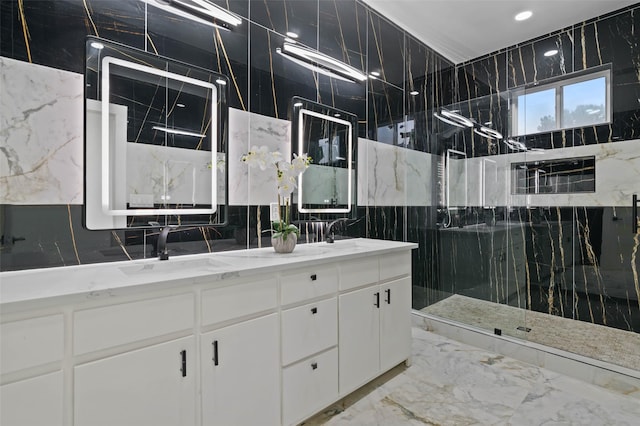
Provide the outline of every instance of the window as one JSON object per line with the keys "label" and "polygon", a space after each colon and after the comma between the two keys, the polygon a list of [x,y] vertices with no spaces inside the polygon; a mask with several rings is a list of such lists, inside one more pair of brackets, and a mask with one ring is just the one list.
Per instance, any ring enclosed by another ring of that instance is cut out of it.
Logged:
{"label": "window", "polygon": [[512,99],[512,135],[518,136],[607,123],[611,122],[610,79],[610,69],[602,69],[597,71],[540,85],[530,88],[515,90]]}

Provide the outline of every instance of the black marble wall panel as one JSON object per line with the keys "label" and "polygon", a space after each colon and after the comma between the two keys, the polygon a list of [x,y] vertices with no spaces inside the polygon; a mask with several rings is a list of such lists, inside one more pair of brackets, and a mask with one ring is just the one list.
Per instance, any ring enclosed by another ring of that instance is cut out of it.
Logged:
{"label": "black marble wall panel", "polygon": [[432,152],[435,139],[431,137],[433,132],[431,124],[432,120],[432,113],[442,106],[451,104],[453,100],[453,86],[451,77],[456,70],[446,60],[412,37],[406,36],[406,76],[404,89],[406,96],[406,112],[409,120],[414,120],[415,128],[412,141],[408,147],[423,152]]}
{"label": "black marble wall panel", "polygon": [[[78,73],[84,73],[84,38],[93,35],[223,73],[230,77],[230,107],[287,120],[290,99],[294,94],[358,114],[360,136],[376,138],[379,125],[401,125],[408,110],[425,117],[416,128],[414,149],[428,150],[428,110],[435,105],[448,104],[453,97],[453,65],[416,39],[411,40],[411,52],[405,52],[406,33],[358,0],[286,1],[212,0],[244,18],[242,24],[228,31],[193,22],[139,1],[85,0],[8,0],[0,2],[0,55]],[[153,232],[133,231],[88,231],[82,228],[81,205],[26,206],[2,205],[2,233],[18,237],[25,234],[22,251],[3,245],[1,270],[19,269],[138,258],[150,255],[156,236]],[[269,227],[267,206],[231,206],[229,213],[229,226],[225,228],[196,228],[170,233],[169,241],[175,253],[192,253],[257,246],[261,230]],[[382,73],[379,79],[361,83],[348,83],[317,74],[290,62],[275,53],[288,30],[299,34],[298,41],[347,63],[364,72],[375,71]],[[349,229],[352,236],[366,235],[377,238],[406,239],[405,207],[358,208],[358,225]],[[419,98],[409,98],[405,90],[421,86]],[[406,72],[408,59],[413,59],[410,73]]]}
{"label": "black marble wall panel", "polygon": [[[448,105],[480,124],[491,122],[491,127],[509,136],[509,92],[520,87],[531,87],[578,72],[610,67],[612,75],[613,123],[542,133],[517,138],[528,147],[549,149],[636,139],[640,133],[640,57],[638,35],[640,8],[636,5],[561,30],[457,66],[456,90],[457,102]],[[516,270],[519,266],[525,268],[526,299],[523,306],[533,310],[633,331],[640,332],[640,311],[634,285],[639,264],[633,268],[633,252],[638,247],[633,235],[621,223],[634,221],[626,207],[550,206],[544,208],[528,209],[515,206],[498,206],[495,210],[501,212],[499,221],[504,225],[524,229],[523,244],[518,243],[514,233],[502,243],[513,258],[505,263]],[[472,241],[452,240],[445,243],[442,236],[448,233],[441,230],[433,251],[439,253],[439,269],[432,274],[437,278],[427,289],[426,304],[438,301],[442,292],[480,292],[480,299],[485,288],[476,288],[463,264],[480,273],[491,271],[492,263],[480,246],[483,239],[479,237]],[[466,152],[469,157],[513,153],[502,143],[477,137],[468,129],[450,131],[434,121],[440,153],[450,147]],[[476,226],[483,213],[472,207],[456,214],[456,221],[464,226]],[[496,275],[486,276],[487,288],[512,284],[517,274]],[[514,305],[514,299],[495,299],[493,293],[486,293],[486,299]],[[543,52],[557,48],[558,54],[546,57]],[[500,231],[496,229],[493,242]]]}
{"label": "black marble wall panel", "polygon": [[316,49],[318,48],[318,14],[319,0],[298,1],[282,0],[270,0],[266,1],[250,1],[250,17],[251,21],[265,28],[284,35],[288,32],[292,32],[298,35],[297,41],[309,47]]}
{"label": "black marble wall panel", "polygon": [[457,66],[457,98],[460,101],[481,97],[492,94],[504,92],[507,88],[506,63],[506,52],[501,52],[481,59]]}
{"label": "black marble wall panel", "polygon": [[637,138],[640,134],[640,57],[640,43],[638,43],[640,23],[640,8],[636,7],[627,12],[620,13],[606,19],[583,23],[575,27],[576,49],[574,60],[574,66],[576,70],[581,70],[604,64],[612,64],[612,82],[613,124],[586,129],[578,135],[580,144],[597,143]]}
{"label": "black marble wall panel", "polygon": [[405,56],[404,33],[401,29],[384,18],[374,13],[369,14],[368,48],[367,52],[368,66],[368,73],[379,73],[378,79],[396,86],[402,88],[404,84],[405,74]]}
{"label": "black marble wall panel", "polygon": [[[569,29],[533,42],[524,44],[508,49],[508,67],[507,71],[508,87],[512,88],[538,82],[549,78],[561,76],[573,72],[574,38],[573,29]],[[545,51],[558,50],[557,54],[550,56],[545,56]]]}

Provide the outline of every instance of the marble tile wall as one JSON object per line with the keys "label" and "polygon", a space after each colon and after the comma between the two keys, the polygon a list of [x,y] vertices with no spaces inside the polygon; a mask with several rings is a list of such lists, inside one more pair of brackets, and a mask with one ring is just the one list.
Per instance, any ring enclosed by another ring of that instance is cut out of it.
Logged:
{"label": "marble tile wall", "polygon": [[[83,78],[79,74],[0,57],[0,149],[3,154],[0,158],[1,163],[0,184],[0,204],[83,204]],[[34,93],[38,96],[24,96],[25,93]]]}
{"label": "marble tile wall", "polygon": [[[37,137],[37,148],[20,159],[22,171],[31,169],[21,163],[25,157],[37,173],[22,178],[9,149],[1,159],[3,181],[0,208],[5,241],[18,240],[3,249],[1,269],[17,269],[125,259],[150,255],[142,234],[132,231],[90,232],[83,229],[81,218],[82,188],[82,140],[74,130],[83,123],[60,122],[82,116],[65,107],[54,121],[45,110],[30,111],[29,102],[38,98],[39,107],[49,101],[34,94],[50,93],[57,103],[69,102],[81,110],[81,103],[68,98],[82,94],[84,36],[95,35],[222,73],[230,77],[230,163],[255,144],[287,150],[290,133],[288,115],[290,98],[295,95],[353,112],[359,116],[358,221],[351,235],[419,242],[414,255],[414,307],[422,307],[437,300],[444,290],[439,271],[439,225],[444,219],[438,208],[443,205],[442,156],[448,147],[465,151],[471,159],[467,191],[474,203],[498,206],[503,218],[531,219],[537,212],[518,208],[520,199],[500,204],[504,193],[487,182],[499,182],[501,160],[484,164],[484,188],[477,187],[477,158],[509,153],[504,147],[470,134],[451,137],[431,113],[456,101],[467,111],[501,126],[507,126],[505,93],[511,88],[611,62],[614,79],[614,117],[613,124],[539,135],[526,143],[548,149],[636,139],[640,131],[638,112],[638,45],[634,43],[640,14],[637,7],[628,8],[456,66],[357,0],[266,1],[262,2],[214,0],[218,4],[246,18],[241,25],[229,31],[219,30],[172,15],[142,2],[117,2],[96,0],[24,1],[0,1],[0,55],[2,59],[2,114],[17,123],[23,110],[36,120],[27,126],[29,132],[51,121],[54,131]],[[180,253],[245,248],[260,244],[261,230],[268,228],[268,203],[276,199],[272,177],[241,167],[230,167],[230,220],[228,228],[186,230],[172,235],[171,245]],[[300,33],[299,41],[363,70],[380,74],[363,84],[346,83],[307,71],[274,53],[288,30]],[[599,288],[603,279],[592,281],[590,263],[601,255],[589,226],[599,219],[587,202],[567,198],[568,208],[557,201],[535,221],[575,224],[576,257],[586,261],[577,269],[588,289]],[[563,234],[546,228],[525,244],[539,249],[530,255],[528,280],[553,270],[552,265],[573,265],[566,252],[559,261],[560,246],[574,247],[563,242]],[[17,91],[20,72],[7,66],[46,66],[55,73]],[[556,296],[566,281],[559,280],[557,287],[541,290],[541,311],[560,311]],[[628,208],[617,207],[618,199],[606,205],[605,217],[628,219]],[[11,133],[4,140],[17,147],[28,137],[3,124],[1,131]],[[38,169],[41,154],[49,152],[57,160]],[[561,53],[549,60],[540,54],[552,45]],[[628,265],[631,253],[627,247],[619,254]],[[571,274],[567,267],[556,273],[556,277]],[[621,313],[626,298],[612,308]],[[64,167],[54,168],[55,161],[66,161]],[[625,155],[633,157],[633,144]]]}
{"label": "marble tile wall", "polygon": [[[638,235],[631,232],[631,226],[637,219],[632,216],[631,195],[640,192],[640,170],[638,166],[640,123],[640,46],[635,42],[640,22],[640,7],[636,5],[598,17],[456,66],[456,101],[447,107],[488,125],[507,136],[511,134],[509,122],[509,95],[515,89],[534,86],[581,71],[596,70],[603,65],[611,69],[612,123],[518,137],[519,141],[536,150],[517,154],[502,142],[481,137],[470,130],[448,132],[437,123],[439,153],[454,149],[466,153],[467,160],[456,160],[454,166],[465,171],[452,179],[448,186],[457,199],[467,199],[466,209],[437,212],[436,226],[452,227],[436,231],[439,235],[432,248],[440,260],[434,279],[424,289],[427,305],[456,292],[515,306],[522,306],[522,297],[503,297],[509,285],[524,281],[525,305],[528,309],[632,331],[640,332],[640,313],[638,279],[640,260],[636,255],[639,245]],[[509,163],[578,157],[595,156],[595,192],[568,194],[515,194]],[[468,282],[468,271],[478,271],[474,282]],[[557,48],[558,54],[546,58],[544,51]],[[487,247],[498,256],[493,260],[486,252]],[[439,189],[447,190],[447,182],[439,186],[440,178],[436,183]],[[472,230],[477,237],[468,239]]]}
{"label": "marble tile wall", "polygon": [[[273,176],[237,165],[233,162],[253,146],[265,145],[289,154],[290,127],[288,114],[291,96],[296,95],[358,114],[365,156],[359,160],[359,191],[358,224],[353,234],[381,238],[406,239],[405,208],[409,196],[417,206],[428,206],[432,197],[428,177],[431,165],[428,106],[451,103],[453,92],[453,65],[359,1],[223,1],[214,2],[244,17],[242,25],[227,32],[174,15],[144,2],[115,2],[99,0],[17,1],[0,2],[0,50],[3,84],[2,129],[9,137],[3,138],[1,212],[4,241],[13,241],[3,247],[1,269],[17,269],[125,259],[148,256],[150,248],[145,234],[139,231],[86,231],[82,222],[83,184],[82,103],[85,35],[93,35],[229,75],[230,143],[229,227],[216,229],[194,228],[170,234],[170,243],[178,253],[245,248],[260,244],[261,230],[268,228],[268,204],[276,200]],[[345,83],[307,70],[274,53],[288,30],[300,34],[299,41],[363,70],[379,72],[379,77],[362,84]],[[30,114],[22,130],[34,133],[27,145],[23,134],[15,130],[24,111]],[[407,95],[408,89],[419,91],[419,95]],[[46,214],[46,221],[35,219]]]}

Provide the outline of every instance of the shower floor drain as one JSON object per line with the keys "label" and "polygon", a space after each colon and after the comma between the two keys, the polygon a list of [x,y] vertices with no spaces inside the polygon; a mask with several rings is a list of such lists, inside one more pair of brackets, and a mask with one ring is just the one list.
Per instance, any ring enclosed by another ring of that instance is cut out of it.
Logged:
{"label": "shower floor drain", "polygon": [[517,330],[527,332],[527,333],[531,331],[532,329],[528,327],[520,326],[519,327],[518,325]]}

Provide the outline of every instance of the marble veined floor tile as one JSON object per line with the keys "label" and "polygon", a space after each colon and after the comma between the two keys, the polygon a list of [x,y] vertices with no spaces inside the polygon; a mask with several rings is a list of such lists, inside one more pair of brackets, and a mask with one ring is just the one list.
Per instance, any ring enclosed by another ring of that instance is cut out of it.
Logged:
{"label": "marble veined floor tile", "polygon": [[637,425],[640,417],[640,405],[636,399],[615,393],[529,364],[463,344],[418,328],[413,328],[413,356],[411,367],[400,365],[307,421],[305,425],[382,425],[386,426],[423,425],[530,425],[551,424],[574,425]]}

